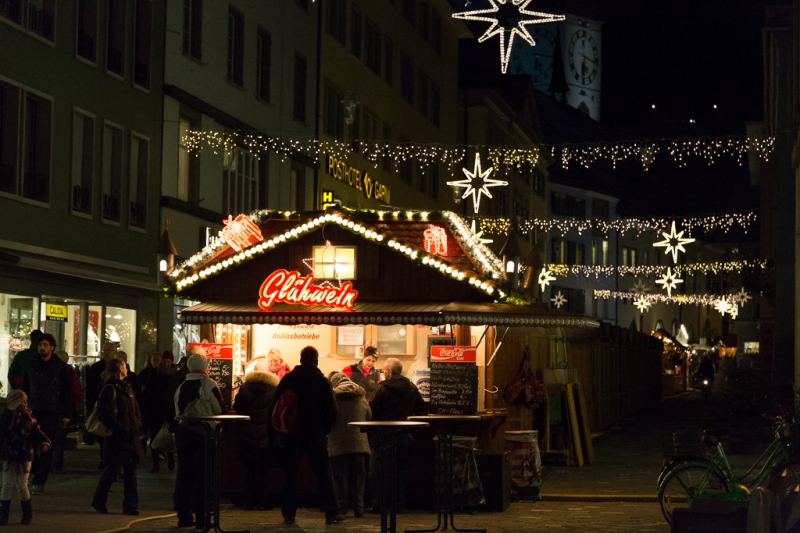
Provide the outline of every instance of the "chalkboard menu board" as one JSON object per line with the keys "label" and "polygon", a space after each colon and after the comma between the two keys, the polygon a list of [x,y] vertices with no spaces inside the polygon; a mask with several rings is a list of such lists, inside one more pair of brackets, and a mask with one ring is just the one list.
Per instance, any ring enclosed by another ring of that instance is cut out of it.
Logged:
{"label": "chalkboard menu board", "polygon": [[223,359],[209,359],[208,373],[210,378],[218,384],[222,397],[230,409],[232,401],[233,371],[233,363],[232,359]]}
{"label": "chalkboard menu board", "polygon": [[478,373],[477,366],[473,363],[430,363],[431,375],[430,414],[471,415],[477,413]]}

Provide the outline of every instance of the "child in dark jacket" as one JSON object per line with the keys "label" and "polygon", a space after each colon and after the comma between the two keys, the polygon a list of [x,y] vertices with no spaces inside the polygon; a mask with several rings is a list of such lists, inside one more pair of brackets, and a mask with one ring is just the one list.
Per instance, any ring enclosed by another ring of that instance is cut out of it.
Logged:
{"label": "child in dark jacket", "polygon": [[28,478],[34,454],[45,452],[50,448],[51,442],[43,432],[27,407],[27,395],[21,390],[12,390],[7,397],[6,409],[0,417],[0,460],[2,460],[2,489],[0,493],[0,527],[8,524],[12,492],[15,488],[21,500],[23,514],[21,524],[30,524],[32,517],[31,498],[28,486]]}

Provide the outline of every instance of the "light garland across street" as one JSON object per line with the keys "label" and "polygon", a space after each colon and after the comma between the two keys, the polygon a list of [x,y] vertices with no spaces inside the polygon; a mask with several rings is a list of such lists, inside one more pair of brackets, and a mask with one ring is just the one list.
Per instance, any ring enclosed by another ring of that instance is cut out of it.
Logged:
{"label": "light garland across street", "polygon": [[465,163],[469,152],[479,151],[487,154],[487,159],[501,173],[507,175],[512,170],[522,171],[527,164],[532,169],[538,162],[542,152],[549,153],[567,169],[572,163],[587,168],[600,161],[608,161],[613,165],[629,159],[638,159],[646,171],[654,161],[657,154],[664,153],[681,167],[685,167],[690,159],[699,158],[709,165],[721,157],[734,157],[741,166],[746,153],[767,161],[775,148],[775,137],[753,138],[734,136],[708,137],[694,139],[672,140],[665,139],[610,142],[590,142],[574,144],[550,144],[497,146],[430,143],[402,143],[383,140],[365,139],[348,142],[320,140],[315,138],[295,139],[273,136],[254,131],[205,131],[191,130],[180,141],[191,152],[197,154],[207,149],[215,153],[229,153],[237,147],[257,156],[269,153],[278,154],[283,160],[297,153],[303,154],[318,162],[323,155],[330,155],[342,160],[352,155],[360,155],[371,161],[376,169],[387,157],[396,164],[411,159],[422,169],[433,163],[444,163],[454,177]]}
{"label": "light garland across street", "polygon": [[[743,306],[744,302],[738,297],[736,293],[722,296],[718,295],[706,294],[687,295],[683,294],[668,295],[663,293],[649,294],[644,294],[628,291],[595,290],[593,294],[594,299],[627,299],[632,301],[636,306],[641,308],[641,302],[647,302],[651,305],[657,303],[661,303],[681,305],[696,305],[717,307],[720,301],[724,298],[729,305]],[[646,310],[649,305],[644,307]]]}
{"label": "light garland across street", "polygon": [[[626,276],[661,276],[667,268],[667,265],[617,266],[550,264],[546,266],[555,274],[562,277],[569,275],[599,278],[601,276],[610,277],[615,275]],[[670,266],[677,275],[690,275],[711,273],[716,274],[720,272],[734,272],[739,273],[746,269],[765,269],[767,265],[767,260],[743,260],[735,261],[685,264]]]}
{"label": "light garland across street", "polygon": [[[562,236],[573,230],[582,235],[583,232],[597,230],[606,234],[611,231],[617,231],[623,234],[633,232],[637,235],[651,231],[662,231],[668,229],[675,219],[659,218],[648,219],[634,218],[629,218],[607,221],[596,219],[570,219],[533,219],[523,220],[520,226],[520,231],[525,234],[533,230],[539,230],[558,233]],[[705,232],[718,228],[727,232],[737,225],[742,227],[746,233],[749,226],[757,220],[758,215],[754,212],[734,213],[683,218],[676,221],[684,228],[689,236],[693,228],[702,228]],[[507,218],[479,218],[479,224],[480,230],[485,233],[495,235],[507,235],[511,227],[511,220]]]}

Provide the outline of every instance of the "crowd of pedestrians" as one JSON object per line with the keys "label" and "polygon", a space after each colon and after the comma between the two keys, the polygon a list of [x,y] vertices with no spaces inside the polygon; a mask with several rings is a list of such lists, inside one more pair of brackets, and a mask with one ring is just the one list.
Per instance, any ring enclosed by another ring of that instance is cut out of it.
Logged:
{"label": "crowd of pedestrians", "polygon": [[[366,435],[348,423],[372,420],[403,420],[410,415],[427,413],[426,405],[415,385],[403,376],[400,360],[386,359],[382,373],[375,367],[380,354],[373,347],[366,347],[362,361],[326,376],[318,368],[319,352],[310,345],[300,352],[300,364],[290,369],[277,349],[250,365],[233,403],[233,411],[251,418],[236,428],[239,456],[245,464],[243,507],[249,510],[272,510],[268,486],[278,468],[283,470],[281,512],[286,525],[295,522],[298,475],[302,459],[307,456],[318,487],[320,507],[328,525],[344,521],[350,509],[357,519],[369,510],[364,503],[368,469],[374,513],[380,511],[377,479],[384,467]],[[164,453],[170,472],[177,466],[173,504],[179,527],[204,527],[205,440],[203,428],[179,423],[182,416],[226,414],[228,406],[217,383],[208,376],[209,359],[198,345],[175,365],[172,351],[152,355],[139,376],[129,368],[127,354],[108,342],[100,359],[86,370],[86,419],[85,443],[99,443],[101,473],[90,505],[99,513],[107,513],[110,488],[121,477],[123,487],[122,514],[138,516],[137,468],[150,448],[153,473],[159,473]],[[0,492],[0,526],[8,524],[12,498],[15,491],[21,501],[23,525],[32,522],[31,494],[43,494],[52,466],[62,469],[66,432],[75,428],[80,387],[75,370],[57,354],[54,336],[36,330],[30,333],[32,348],[17,353],[9,369],[10,390],[0,421],[0,459],[2,463],[2,488]],[[401,437],[397,447],[398,511],[403,511],[407,475],[408,439]],[[158,446],[161,452],[148,446],[163,435],[171,435],[173,446]]]}

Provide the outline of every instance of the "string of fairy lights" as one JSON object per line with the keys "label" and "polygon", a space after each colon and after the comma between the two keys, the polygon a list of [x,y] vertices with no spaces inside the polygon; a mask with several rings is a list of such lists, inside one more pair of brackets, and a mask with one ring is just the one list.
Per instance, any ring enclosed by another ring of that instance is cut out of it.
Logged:
{"label": "string of fairy lights", "polygon": [[[617,266],[613,265],[583,265],[547,264],[547,268],[554,274],[561,277],[571,275],[577,277],[591,277],[600,278],[601,276],[606,278],[616,276],[661,276],[669,266],[662,265]],[[763,271],[767,266],[767,260],[753,260],[728,261],[720,262],[701,262],[689,264],[682,264],[671,266],[673,272],[678,275],[690,275],[726,272],[740,273],[746,269],[759,269]]]}
{"label": "string of fairy lights", "polygon": [[664,154],[681,167],[685,167],[690,159],[699,159],[710,165],[722,157],[734,158],[739,165],[744,165],[744,156],[749,154],[767,161],[775,148],[775,139],[771,137],[762,138],[735,136],[707,137],[694,139],[572,143],[517,146],[499,146],[455,144],[398,142],[383,140],[360,139],[347,142],[340,140],[285,138],[252,131],[205,131],[191,130],[183,136],[181,142],[191,152],[197,154],[207,149],[215,153],[230,153],[235,149],[243,149],[258,157],[268,153],[276,153],[283,160],[299,152],[318,162],[323,155],[330,155],[342,160],[357,154],[370,161],[377,168],[388,159],[395,165],[411,160],[422,169],[437,163],[446,165],[452,176],[464,165],[469,151],[485,151],[491,164],[501,173],[506,175],[513,170],[519,172],[535,167],[542,153],[548,153],[566,169],[573,164],[588,168],[602,160],[614,165],[627,160],[638,160],[644,170],[648,170],[659,154]]}
{"label": "string of fairy lights", "polygon": [[[636,235],[651,231],[661,231],[669,227],[676,218],[654,218],[650,219],[634,218],[627,218],[608,221],[597,219],[578,219],[574,218],[560,219],[541,219],[533,218],[521,221],[519,231],[525,234],[535,230],[557,233],[563,236],[572,231],[576,232],[580,235],[586,232],[590,232],[607,234],[611,231],[616,231],[621,234],[632,233]],[[740,227],[746,232],[757,219],[757,213],[753,212],[735,213],[680,218],[676,220],[690,236],[692,229],[699,228],[706,232],[716,229],[720,229],[726,233],[736,226]],[[478,218],[478,224],[481,231],[487,234],[502,236],[507,235],[512,226],[512,220],[508,218],[487,218]]]}

